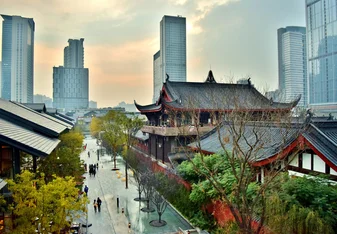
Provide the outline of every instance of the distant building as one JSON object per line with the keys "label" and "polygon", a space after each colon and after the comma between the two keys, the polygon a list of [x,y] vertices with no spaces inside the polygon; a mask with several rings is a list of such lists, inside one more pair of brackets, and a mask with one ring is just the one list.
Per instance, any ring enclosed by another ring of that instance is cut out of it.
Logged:
{"label": "distant building", "polygon": [[186,82],[186,18],[180,16],[176,17],[172,16],[167,16],[165,15],[162,19],[160,23],[160,49],[153,57],[153,103],[159,98],[159,93],[163,83],[166,81],[168,76],[171,81]]}
{"label": "distant building", "polygon": [[33,85],[34,69],[34,38],[35,24],[33,18],[25,18],[18,16],[1,15],[4,20],[2,30],[2,64],[1,87],[1,97],[5,99],[26,103],[33,103],[33,91],[34,83]]}
{"label": "distant building", "polygon": [[84,68],[84,49],[83,44],[84,40],[82,37],[80,40],[74,39],[69,39],[68,41],[69,45],[64,48],[64,67],[71,68]]}
{"label": "distant building", "polygon": [[72,110],[77,109],[85,109],[89,107],[89,72],[88,68],[84,68],[84,54],[83,43],[84,39],[82,37],[80,40],[72,39],[67,40],[69,44],[64,50],[64,66],[54,67],[53,70],[53,99],[54,101],[53,106],[58,109]]}
{"label": "distant building", "polygon": [[162,87],[163,82],[164,82],[161,76],[162,74],[161,75],[160,56],[160,51],[158,51],[153,57],[153,85],[154,89],[153,96],[153,102],[156,102],[159,97],[160,90]]}
{"label": "distant building", "polygon": [[162,72],[161,78],[166,80],[166,74],[168,74],[170,78],[170,81],[186,82],[186,18],[180,16],[176,17],[172,16],[167,16],[165,15],[162,19],[160,23],[160,56]]}
{"label": "distant building", "polygon": [[278,102],[280,102],[282,99],[280,91],[278,89],[274,91],[269,91],[265,93],[265,95],[268,99]]}
{"label": "distant building", "polygon": [[279,28],[277,32],[278,36],[278,55],[279,77],[279,89],[283,96],[284,96],[285,102],[289,102],[295,99],[301,94],[301,99],[298,106],[307,106],[307,63],[306,40],[306,28],[304,27],[289,26],[285,28]]}
{"label": "distant building", "polygon": [[316,0],[306,0],[305,6],[306,10],[307,46],[308,44],[308,71],[309,105],[312,110],[326,115],[329,113],[337,113],[337,54],[337,34],[336,25],[337,21],[336,10],[336,1]]}
{"label": "distant building", "polygon": [[93,101],[89,101],[89,109],[97,109],[97,102]]}
{"label": "distant building", "polygon": [[83,109],[88,108],[89,102],[89,90],[88,83],[89,77],[89,72],[88,68],[66,68],[61,66],[59,67],[53,67],[53,104],[54,108],[61,109],[69,110],[76,109]]}
{"label": "distant building", "polygon": [[35,95],[34,96],[34,101],[32,102],[37,103],[44,103],[47,108],[52,108],[53,106],[53,102],[52,98],[50,98],[44,95],[37,94]]}

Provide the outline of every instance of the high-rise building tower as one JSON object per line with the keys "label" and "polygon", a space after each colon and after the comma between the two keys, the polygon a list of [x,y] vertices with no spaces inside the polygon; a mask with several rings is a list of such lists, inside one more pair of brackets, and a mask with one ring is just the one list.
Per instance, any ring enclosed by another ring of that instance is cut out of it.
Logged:
{"label": "high-rise building tower", "polygon": [[64,52],[64,66],[54,67],[53,70],[53,104],[54,108],[67,110],[82,109],[88,108],[89,104],[89,72],[88,68],[84,68],[84,54],[83,43],[84,39],[82,37],[80,40],[70,39],[68,40],[69,46],[65,47]]}
{"label": "high-rise building tower", "polygon": [[336,1],[318,0],[306,0],[306,18],[308,57],[308,80],[309,106],[317,112],[328,114],[332,112],[337,113],[337,29],[337,5]]}
{"label": "high-rise building tower", "polygon": [[[154,93],[153,99],[156,99],[158,97],[161,87],[162,83],[165,81],[168,74],[170,81],[186,82],[186,18],[179,16],[176,17],[172,16],[167,16],[165,15],[162,19],[160,23],[160,53],[157,52],[154,56],[154,69],[158,69],[158,62],[160,65],[160,75],[154,70]],[[161,84],[156,87],[155,84]]]}
{"label": "high-rise building tower", "polygon": [[169,74],[170,81],[175,81],[186,82],[186,18],[180,16],[176,17],[170,16],[164,16],[160,23],[160,55],[162,71],[162,79],[166,79],[166,74]]}
{"label": "high-rise building tower", "polygon": [[64,48],[64,67],[71,68],[84,68],[84,49],[83,45],[84,39],[82,38],[80,39],[69,39],[68,41],[69,45]]}
{"label": "high-rise building tower", "polygon": [[4,20],[3,22],[2,37],[2,65],[1,88],[1,97],[5,99],[26,103],[33,103],[33,90],[34,84],[33,80],[34,72],[34,40],[35,24],[33,18],[25,18],[18,16],[1,15]]}
{"label": "high-rise building tower", "polygon": [[162,88],[163,83],[161,67],[160,55],[160,51],[158,51],[153,57],[153,85],[154,89],[153,96],[153,102],[155,102],[158,100],[161,88]]}
{"label": "high-rise building tower", "polygon": [[306,44],[306,28],[304,27],[289,26],[285,28],[281,28],[277,30],[278,38],[278,54],[279,76],[279,90],[281,93],[281,99],[286,102],[291,102],[301,94],[301,99],[298,105],[303,107],[307,105],[307,67]]}

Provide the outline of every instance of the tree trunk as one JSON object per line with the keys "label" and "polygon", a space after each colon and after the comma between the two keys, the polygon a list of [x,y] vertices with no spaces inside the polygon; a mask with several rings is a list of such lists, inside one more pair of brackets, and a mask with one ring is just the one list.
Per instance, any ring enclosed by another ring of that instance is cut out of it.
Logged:
{"label": "tree trunk", "polygon": [[148,198],[147,203],[147,209],[151,209],[149,207],[150,202]]}
{"label": "tree trunk", "polygon": [[161,223],[161,218],[162,214],[160,213],[158,213],[159,217],[159,223]]}
{"label": "tree trunk", "polygon": [[114,155],[114,169],[116,169],[116,155]]}
{"label": "tree trunk", "polygon": [[125,179],[126,187],[124,188],[128,189],[128,172],[127,174],[128,164],[126,159],[125,162],[126,160],[125,165],[125,175],[126,181]]}
{"label": "tree trunk", "polygon": [[139,200],[141,200],[141,192],[139,188]]}

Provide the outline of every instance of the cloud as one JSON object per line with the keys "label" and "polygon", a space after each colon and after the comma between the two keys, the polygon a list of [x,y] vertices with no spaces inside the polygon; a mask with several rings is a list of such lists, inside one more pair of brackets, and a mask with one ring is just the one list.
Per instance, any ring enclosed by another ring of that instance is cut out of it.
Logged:
{"label": "cloud", "polygon": [[189,17],[188,32],[192,34],[199,34],[203,32],[204,30],[200,24],[200,20],[201,22],[212,10],[213,9],[219,6],[222,6],[233,2],[237,2],[241,0],[211,0],[213,1],[205,0],[200,0],[195,2],[195,12]]}

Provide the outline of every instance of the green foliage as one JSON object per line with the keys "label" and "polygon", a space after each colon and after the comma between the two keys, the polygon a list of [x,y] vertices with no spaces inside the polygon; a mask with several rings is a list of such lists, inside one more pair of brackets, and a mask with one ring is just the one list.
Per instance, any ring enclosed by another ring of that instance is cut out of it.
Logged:
{"label": "green foliage", "polygon": [[81,177],[84,172],[82,165],[83,164],[80,158],[80,154],[82,150],[83,140],[83,135],[77,132],[71,132],[63,134],[59,137],[61,141],[59,145],[48,157],[42,158],[39,162],[39,166],[38,168],[39,172],[44,174],[47,182],[52,180],[54,173],[56,176],[63,177],[70,176],[75,177],[77,181],[81,182],[82,181]]}
{"label": "green foliage", "polygon": [[306,234],[324,233],[327,234],[334,233],[332,228],[327,222],[324,218],[320,217],[319,213],[314,211],[308,207],[304,207],[295,204],[291,205],[286,201],[282,201],[277,193],[275,193],[268,197],[266,208],[266,223],[271,231],[274,233],[285,234],[291,233]]}
{"label": "green foliage", "polygon": [[337,227],[337,188],[335,185],[331,185],[326,179],[318,177],[299,177],[295,178],[287,178],[280,188],[279,195],[283,202],[287,204],[287,209],[291,209],[292,206],[308,208],[319,215],[326,223],[334,227]]}
{"label": "green foliage", "polygon": [[98,138],[98,135],[100,131],[103,131],[102,120],[101,118],[93,117],[90,124],[90,132],[93,137]]}
{"label": "green foliage", "polygon": [[[195,154],[194,158],[190,161],[185,161],[178,166],[178,172],[182,177],[190,182],[193,182],[190,198],[193,202],[200,204],[208,204],[212,200],[218,199],[221,195],[218,189],[215,188],[214,184],[216,184],[222,188],[234,204],[239,198],[237,195],[237,180],[233,173],[233,168],[230,163],[226,153],[224,154],[215,154],[207,156],[204,156],[200,154]],[[258,184],[254,182],[248,184],[245,194],[249,202],[256,196],[256,192],[259,188]],[[239,165],[237,160],[234,164],[234,169],[239,171]],[[205,175],[210,175],[208,180]],[[198,171],[194,169],[198,167]]]}
{"label": "green foliage", "polygon": [[72,152],[76,154],[80,154],[82,150],[82,148],[84,137],[80,132],[74,131],[70,131],[70,132],[62,134],[60,137],[61,142],[60,143],[58,147],[61,148],[69,148]]}
{"label": "green foliage", "polygon": [[[64,178],[56,177],[46,185],[43,175],[37,179],[34,174],[28,171],[24,171],[14,180],[8,180],[9,189],[12,193],[13,199],[12,209],[15,216],[15,229],[12,233],[34,233],[39,222],[41,230],[44,228],[53,232],[58,231],[69,226],[72,221],[80,212],[85,210],[85,204],[88,202],[86,198],[78,199],[78,189],[75,187],[76,183],[73,178],[69,177]],[[49,224],[52,220],[53,224],[50,230]],[[39,220],[35,221],[37,217]]]}
{"label": "green foliage", "polygon": [[190,221],[196,226],[202,229],[208,230],[212,230],[215,229],[216,225],[216,221],[215,221],[213,216],[207,213],[200,210],[198,212],[194,214]]}
{"label": "green foliage", "polygon": [[110,146],[113,152],[113,154],[116,154],[122,146],[122,145],[126,143],[126,136],[122,124],[126,117],[124,114],[116,111],[109,111],[102,119],[102,129],[104,132],[103,136],[103,140]]}

